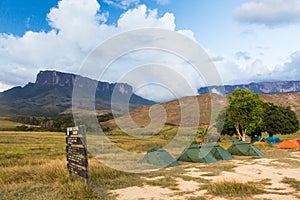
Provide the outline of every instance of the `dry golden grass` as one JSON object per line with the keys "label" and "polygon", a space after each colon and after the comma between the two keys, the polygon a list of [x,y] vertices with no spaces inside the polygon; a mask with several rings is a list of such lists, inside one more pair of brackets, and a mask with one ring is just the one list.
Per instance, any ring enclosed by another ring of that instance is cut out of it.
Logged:
{"label": "dry golden grass", "polygon": [[[134,186],[149,185],[172,189],[175,193],[178,188],[178,184],[175,180],[179,178],[188,181],[194,181],[210,190],[211,194],[216,195],[215,190],[221,185],[212,185],[210,181],[202,176],[196,177],[186,176],[187,168],[196,168],[212,176],[220,175],[224,171],[233,171],[235,166],[232,162],[223,161],[209,164],[197,164],[181,163],[182,165],[173,168],[163,169],[147,174],[131,174],[115,170],[107,167],[92,158],[90,160],[91,192],[86,191],[83,178],[75,176],[73,181],[68,180],[68,173],[66,168],[65,153],[65,137],[64,133],[37,132],[9,132],[0,132],[0,199],[102,199],[115,199],[116,197],[108,192],[112,190]],[[162,144],[167,141],[160,136],[154,136],[153,139],[143,143],[145,146],[140,145],[138,140],[123,135],[113,134],[110,137],[123,148],[134,151],[137,149],[144,151],[155,145]],[[229,183],[228,187],[220,188],[223,193],[227,192],[235,197],[239,195],[243,191],[250,195],[262,192],[256,188],[257,184],[248,183],[239,187],[234,183]],[[265,158],[275,158],[280,161],[288,162],[282,158],[291,158],[291,152],[279,149],[275,146],[260,144],[266,154]],[[241,161],[250,162],[258,158],[248,157],[246,158],[242,157]],[[162,176],[161,180],[147,180],[142,177],[150,178],[157,177]],[[225,141],[219,144],[224,147],[230,145]],[[294,180],[287,180],[296,185],[299,183]],[[244,186],[250,186],[250,189],[245,189]],[[167,129],[171,132],[175,129]]]}
{"label": "dry golden grass", "polygon": [[20,123],[10,121],[8,118],[4,117],[0,117],[0,129],[4,129],[15,128],[16,126],[20,126],[25,125]]}
{"label": "dry golden grass", "polygon": [[64,133],[29,132],[0,132],[0,185],[0,199],[90,199],[114,199],[113,195],[107,194],[107,190],[142,184],[139,176],[135,174],[130,174],[111,169],[103,165],[96,160],[90,159],[91,192],[87,192],[83,179],[74,175],[72,181],[69,180],[66,167],[65,148],[65,137]]}
{"label": "dry golden grass", "polygon": [[[199,107],[200,115],[199,125],[208,125],[212,117],[214,120],[217,116],[218,112],[212,113],[212,101],[214,104],[214,112],[226,105],[226,100],[222,97],[218,95],[212,94],[211,95],[205,94],[206,95],[201,95],[188,97],[184,97],[180,99],[167,102],[160,104],[166,111],[167,117],[165,123],[166,126],[171,126],[175,127],[182,126],[181,121],[182,114],[182,110],[191,115],[194,111],[193,105],[197,102]],[[152,106],[142,106],[130,112],[130,115],[134,122],[139,126],[147,126],[151,122],[151,118],[149,116],[149,111]],[[102,124],[113,129],[117,128],[115,120],[110,120]],[[195,113],[198,115],[195,117],[199,117],[199,113]],[[192,118],[194,116],[187,116]],[[121,118],[118,120],[122,120],[122,116]],[[187,126],[190,124],[184,124]]]}
{"label": "dry golden grass", "polygon": [[293,178],[289,178],[285,177],[281,182],[289,185],[297,191],[300,191],[300,181]]}
{"label": "dry golden grass", "polygon": [[252,196],[252,195],[265,193],[263,189],[261,189],[261,187],[253,183],[242,183],[234,181],[220,181],[222,182],[217,182],[208,184],[207,188],[208,192],[209,193],[213,195],[219,196],[240,197],[238,198],[248,197]]}

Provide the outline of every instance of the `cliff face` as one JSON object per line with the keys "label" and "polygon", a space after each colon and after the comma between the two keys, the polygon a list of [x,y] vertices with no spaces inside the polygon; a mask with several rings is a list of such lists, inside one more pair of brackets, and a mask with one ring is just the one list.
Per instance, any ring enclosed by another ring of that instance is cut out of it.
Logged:
{"label": "cliff face", "polygon": [[117,100],[120,105],[127,105],[126,99],[127,101],[130,96],[130,108],[135,108],[144,105],[151,105],[155,103],[134,94],[131,86],[125,83],[113,83],[101,82],[88,78],[72,74],[55,71],[41,71],[37,76],[35,83],[29,83],[23,87],[19,86],[0,93],[0,113],[4,114],[8,114],[44,116],[54,116],[67,111],[67,110],[71,110],[72,104],[72,100],[73,88],[75,84],[76,78],[80,78],[80,82],[83,83],[82,90],[84,91],[97,86],[95,95],[96,101],[96,105],[95,106],[97,110],[111,110],[111,98],[114,91],[117,96]]}
{"label": "cliff face", "polygon": [[40,71],[38,75],[37,74],[36,83],[35,81],[36,86],[55,86],[55,85],[63,87],[73,87],[76,76],[77,75],[70,74],[54,71]]}
{"label": "cliff face", "polygon": [[232,94],[236,87],[237,88],[245,89],[247,88],[253,92],[259,94],[270,94],[287,93],[300,92],[300,81],[282,81],[278,82],[267,82],[253,83],[241,85],[226,85],[224,86],[224,90],[219,86],[215,86],[203,87],[199,89],[198,88],[198,93],[201,94],[206,94],[210,92],[211,91],[218,91],[223,94]]}
{"label": "cliff face", "polygon": [[[37,87],[46,86],[54,86],[67,87],[71,87],[73,88],[77,75],[55,71],[40,71],[37,77],[35,84]],[[84,81],[86,84],[86,86],[94,84],[97,84],[97,92],[111,94],[115,88],[117,86],[116,91],[120,93],[125,95],[129,95],[132,94],[132,87],[129,85],[125,83],[118,83],[118,84],[98,81],[83,77],[80,76]]]}

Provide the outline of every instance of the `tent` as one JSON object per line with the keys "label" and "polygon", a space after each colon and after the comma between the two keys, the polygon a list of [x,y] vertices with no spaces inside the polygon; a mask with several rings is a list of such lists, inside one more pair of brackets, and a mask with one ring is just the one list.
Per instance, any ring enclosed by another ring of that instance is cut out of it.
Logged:
{"label": "tent", "polygon": [[299,139],[295,139],[293,140],[289,140],[281,142],[278,146],[279,148],[286,149],[300,149],[300,141]]}
{"label": "tent", "polygon": [[192,162],[210,163],[217,162],[217,159],[216,159],[208,148],[201,148],[201,146],[197,145],[191,145],[191,146],[185,149],[184,151],[178,159],[179,161]]}
{"label": "tent", "polygon": [[235,142],[226,150],[233,155],[246,156],[262,156],[265,154],[262,152],[252,144],[248,142],[238,141],[240,142]]}
{"label": "tent", "polygon": [[232,159],[232,155],[227,151],[219,145],[217,144],[205,144],[207,145],[203,145],[201,148],[207,149],[207,151],[210,151],[214,157],[218,160],[230,160]]}
{"label": "tent", "polygon": [[258,142],[265,142],[265,138],[261,136],[257,136],[252,138],[251,139],[251,143]]}
{"label": "tent", "polygon": [[281,142],[282,141],[278,138],[273,136],[271,137],[266,138],[266,141],[270,143],[277,144]]}
{"label": "tent", "polygon": [[147,163],[161,167],[166,167],[177,166],[179,165],[175,159],[165,150],[161,148],[157,148],[157,147],[152,149],[148,151],[147,152],[147,153],[141,161],[143,163]]}

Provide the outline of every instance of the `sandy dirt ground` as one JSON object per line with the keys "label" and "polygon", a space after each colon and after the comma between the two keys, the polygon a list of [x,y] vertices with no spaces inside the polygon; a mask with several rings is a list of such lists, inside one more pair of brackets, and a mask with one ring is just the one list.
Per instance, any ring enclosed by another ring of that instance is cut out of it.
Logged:
{"label": "sandy dirt ground", "polygon": [[[206,164],[196,163],[195,162],[194,167],[186,167],[184,176],[189,177],[196,178],[198,177],[203,178],[211,182],[230,181],[234,181],[243,183],[248,182],[257,182],[264,181],[268,183],[263,188],[266,194],[255,195],[248,199],[264,200],[268,199],[275,200],[295,200],[300,199],[300,192],[291,187],[287,184],[280,182],[286,177],[300,180],[300,167],[294,166],[286,167],[286,163],[281,162],[274,159],[259,158],[261,159],[254,159],[250,161],[244,160],[232,160],[227,162],[234,164],[233,170],[228,171],[224,171],[220,174],[216,176],[207,176],[207,171],[205,172],[201,171],[201,166]],[[175,179],[178,185],[176,190],[167,187],[165,188],[157,186],[153,186],[146,184],[141,187],[132,187],[110,191],[112,194],[116,194],[118,200],[159,200],[172,199],[176,200],[195,199],[211,199],[213,200],[240,199],[236,198],[214,197],[207,193],[207,190],[200,188],[204,183],[197,182],[193,180],[187,181],[180,178]],[[293,161],[293,159],[299,161],[300,157],[300,151],[292,152],[290,160]],[[151,179],[143,178],[146,180],[158,180],[163,178],[163,176],[159,176]]]}

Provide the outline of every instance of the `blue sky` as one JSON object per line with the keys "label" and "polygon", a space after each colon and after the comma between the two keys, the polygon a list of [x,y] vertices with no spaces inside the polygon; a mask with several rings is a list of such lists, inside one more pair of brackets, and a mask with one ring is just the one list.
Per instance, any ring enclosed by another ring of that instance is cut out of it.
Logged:
{"label": "blue sky", "polygon": [[[16,0],[0,0],[0,65],[2,73],[0,75],[0,92],[16,85],[25,85],[28,81],[35,82],[35,77],[39,70],[52,69],[68,72],[77,73],[86,56],[99,44],[113,35],[132,29],[147,27],[163,28],[181,33],[197,41],[201,47],[205,50],[213,61],[225,84],[244,83],[255,81],[300,80],[300,0],[232,0],[226,1],[212,0],[208,1],[200,0],[74,0],[50,0],[44,1],[28,0],[24,1]],[[200,87],[202,82],[200,81],[192,87]]]}

